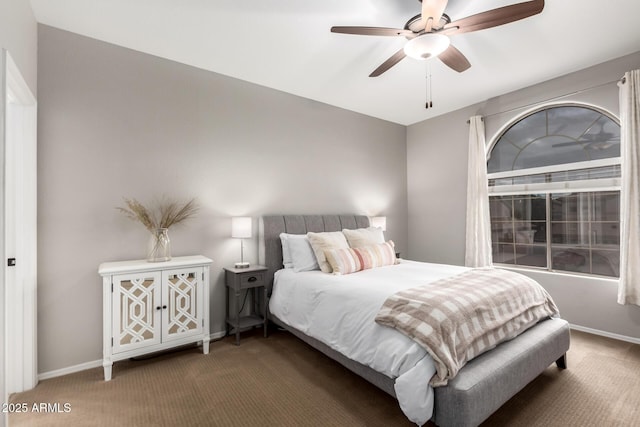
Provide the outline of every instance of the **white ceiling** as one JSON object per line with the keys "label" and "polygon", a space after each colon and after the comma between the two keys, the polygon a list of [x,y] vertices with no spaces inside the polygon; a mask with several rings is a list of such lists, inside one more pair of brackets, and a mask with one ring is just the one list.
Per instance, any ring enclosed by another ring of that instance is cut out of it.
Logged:
{"label": "white ceiling", "polygon": [[[330,26],[337,25],[377,26],[402,28],[407,20],[420,12],[419,0],[250,0],[30,0],[38,22],[115,44],[404,125],[412,124],[502,94],[640,50],[640,0],[548,0],[541,14],[496,28],[452,36],[452,43],[467,56],[473,67],[460,74],[446,67],[438,60],[430,60],[433,83],[433,109],[424,109],[426,63],[407,58],[378,78],[368,78],[369,73],[404,45],[405,38],[344,35],[331,33]],[[453,20],[497,7],[516,3],[522,0],[450,0],[446,12]]]}

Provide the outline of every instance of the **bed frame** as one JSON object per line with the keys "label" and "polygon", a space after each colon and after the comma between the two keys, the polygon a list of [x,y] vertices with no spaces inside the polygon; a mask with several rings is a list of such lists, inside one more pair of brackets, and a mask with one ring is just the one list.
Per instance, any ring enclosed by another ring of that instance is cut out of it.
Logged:
{"label": "bed frame", "polygon": [[[561,319],[550,319],[541,322],[517,337],[474,359],[465,365],[446,387],[435,387],[434,412],[431,421],[442,427],[451,427],[477,426],[554,362],[561,369],[566,369],[566,355],[570,342],[569,324]],[[259,252],[260,262],[267,267],[267,295],[271,295],[274,273],[283,266],[280,233],[303,234],[310,232],[337,231],[366,227],[370,225],[369,218],[361,215],[272,215],[262,217],[260,223],[260,243]],[[269,314],[270,321],[287,330],[302,340],[386,392],[395,398],[394,380],[335,351],[323,343],[287,325],[275,316]]]}

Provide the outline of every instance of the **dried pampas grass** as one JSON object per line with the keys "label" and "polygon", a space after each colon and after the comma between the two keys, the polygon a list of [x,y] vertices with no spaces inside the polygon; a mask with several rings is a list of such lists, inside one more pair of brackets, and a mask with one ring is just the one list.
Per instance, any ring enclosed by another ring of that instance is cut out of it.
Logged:
{"label": "dried pampas grass", "polygon": [[139,222],[152,232],[159,228],[168,228],[184,221],[194,216],[199,209],[194,198],[183,204],[177,202],[173,200],[163,200],[157,203],[153,209],[148,209],[137,200],[133,199],[124,198],[126,207],[117,207],[116,209],[123,213],[129,218]]}

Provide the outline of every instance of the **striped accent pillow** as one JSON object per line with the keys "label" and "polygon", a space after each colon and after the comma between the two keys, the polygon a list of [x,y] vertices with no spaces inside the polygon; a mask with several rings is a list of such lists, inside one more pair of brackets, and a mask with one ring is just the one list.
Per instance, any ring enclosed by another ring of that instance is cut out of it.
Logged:
{"label": "striped accent pillow", "polygon": [[383,243],[356,248],[333,249],[325,251],[325,256],[332,268],[334,274],[348,274],[367,269],[396,264],[397,262],[395,255],[394,244],[391,240]]}

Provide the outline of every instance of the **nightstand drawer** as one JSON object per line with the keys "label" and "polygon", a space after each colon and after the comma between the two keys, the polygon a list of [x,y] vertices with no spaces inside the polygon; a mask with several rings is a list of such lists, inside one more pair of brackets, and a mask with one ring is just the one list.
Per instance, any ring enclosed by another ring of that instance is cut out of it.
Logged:
{"label": "nightstand drawer", "polygon": [[253,272],[255,273],[240,274],[240,289],[251,288],[253,287],[264,286],[264,273],[260,272]]}

